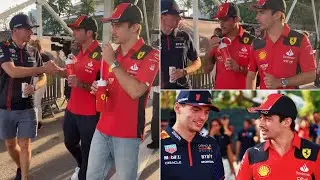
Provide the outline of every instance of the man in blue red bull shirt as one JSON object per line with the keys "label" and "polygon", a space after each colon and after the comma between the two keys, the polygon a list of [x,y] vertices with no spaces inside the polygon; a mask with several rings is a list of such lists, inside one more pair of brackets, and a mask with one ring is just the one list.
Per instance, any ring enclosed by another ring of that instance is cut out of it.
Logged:
{"label": "man in blue red bull shirt", "polygon": [[174,179],[195,180],[193,179],[210,180],[217,180],[224,179],[224,170],[219,146],[214,138],[201,136],[199,133],[208,118],[210,110],[215,111],[220,111],[217,107],[213,106],[211,102],[212,97],[210,91],[181,91],[178,96],[173,110],[176,112],[176,122],[173,127],[169,127],[165,130],[161,132],[161,179],[169,180]]}

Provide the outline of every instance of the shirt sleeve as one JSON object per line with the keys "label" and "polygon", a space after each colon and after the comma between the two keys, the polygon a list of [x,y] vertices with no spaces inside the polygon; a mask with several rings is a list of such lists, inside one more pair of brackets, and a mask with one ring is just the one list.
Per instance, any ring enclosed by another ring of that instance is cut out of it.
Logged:
{"label": "shirt sleeve", "polygon": [[316,162],[316,167],[315,165],[316,169],[314,175],[315,173],[315,179],[320,179],[320,170],[318,169],[320,166],[320,153],[319,151],[318,156]]}
{"label": "shirt sleeve", "polygon": [[299,64],[301,68],[302,72],[307,72],[312,71],[316,69],[316,63],[315,58],[313,53],[313,49],[311,44],[309,40],[305,35],[302,41],[299,60]]}
{"label": "shirt sleeve", "polygon": [[223,168],[222,158],[220,152],[220,148],[217,144],[216,153],[214,154],[216,154],[214,162],[215,162],[214,165],[214,176],[213,180],[223,180],[225,177],[224,166]]}
{"label": "shirt sleeve", "polygon": [[225,137],[226,139],[227,145],[231,144],[231,140],[230,136],[226,135]]}
{"label": "shirt sleeve", "polygon": [[0,46],[0,67],[1,67],[3,63],[12,61],[10,57],[9,48],[3,45],[3,44],[1,45]]}
{"label": "shirt sleeve", "polygon": [[241,161],[239,170],[237,175],[236,180],[249,180],[253,179],[253,175],[251,169],[249,165],[248,155],[248,151],[246,151],[245,155],[243,157],[242,161]]}
{"label": "shirt sleeve", "polygon": [[151,86],[158,72],[159,68],[159,52],[158,50],[154,50],[150,52],[143,61],[138,73],[136,77],[137,80],[141,82],[146,84],[147,86]]}
{"label": "shirt sleeve", "polygon": [[190,35],[188,34],[189,39],[187,43],[188,49],[187,53],[187,57],[192,61],[193,61],[197,60],[198,56],[197,50],[196,49],[194,45],[194,43]]}
{"label": "shirt sleeve", "polygon": [[317,135],[319,138],[320,134],[320,127],[318,127]]}
{"label": "shirt sleeve", "polygon": [[249,56],[249,60],[248,71],[257,72],[258,69],[257,66],[256,60],[254,54],[253,45],[251,45],[249,51],[250,51],[249,54],[250,52]]}

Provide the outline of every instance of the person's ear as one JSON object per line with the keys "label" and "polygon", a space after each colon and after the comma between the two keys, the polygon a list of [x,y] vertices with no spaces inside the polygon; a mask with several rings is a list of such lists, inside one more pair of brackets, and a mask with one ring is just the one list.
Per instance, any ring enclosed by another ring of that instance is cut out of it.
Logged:
{"label": "person's ear", "polygon": [[241,18],[237,16],[237,17],[234,18],[235,23],[236,23],[240,22]]}
{"label": "person's ear", "polygon": [[285,127],[289,127],[289,129],[292,122],[292,119],[289,117],[288,117],[286,118],[282,121],[282,123]]}
{"label": "person's ear", "polygon": [[180,114],[182,109],[182,105],[178,103],[175,103],[174,107],[174,111],[178,114]]}
{"label": "person's ear", "polygon": [[139,29],[139,25],[137,24],[133,24],[130,28],[131,32],[133,32],[133,33],[138,31]]}

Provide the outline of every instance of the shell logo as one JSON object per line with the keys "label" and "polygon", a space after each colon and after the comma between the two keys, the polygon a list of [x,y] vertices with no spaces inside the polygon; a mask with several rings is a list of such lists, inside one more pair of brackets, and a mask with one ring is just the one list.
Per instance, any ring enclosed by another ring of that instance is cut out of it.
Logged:
{"label": "shell logo", "polygon": [[267,53],[265,51],[261,51],[258,56],[259,56],[260,61],[261,60],[265,60],[267,56]]}
{"label": "shell logo", "polygon": [[259,167],[258,172],[259,176],[261,177],[265,177],[269,176],[269,175],[271,171],[269,166],[267,165],[263,165]]}

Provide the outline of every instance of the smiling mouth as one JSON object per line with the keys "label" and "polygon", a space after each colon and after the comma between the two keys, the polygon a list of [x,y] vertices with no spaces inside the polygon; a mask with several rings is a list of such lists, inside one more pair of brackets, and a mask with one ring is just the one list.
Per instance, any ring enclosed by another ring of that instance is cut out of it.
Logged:
{"label": "smiling mouth", "polygon": [[202,127],[204,123],[204,122],[199,121],[195,121],[193,122],[197,125],[195,126]]}
{"label": "smiling mouth", "polygon": [[269,132],[269,131],[265,129],[261,129],[262,134],[264,134],[268,132]]}

